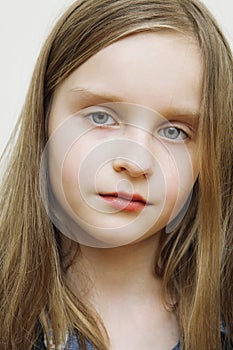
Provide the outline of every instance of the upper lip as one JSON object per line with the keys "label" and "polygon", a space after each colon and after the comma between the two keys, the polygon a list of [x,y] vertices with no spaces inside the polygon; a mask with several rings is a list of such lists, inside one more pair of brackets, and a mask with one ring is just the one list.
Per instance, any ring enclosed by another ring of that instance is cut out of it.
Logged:
{"label": "upper lip", "polygon": [[102,193],[99,195],[104,196],[113,196],[118,197],[132,201],[139,201],[143,203],[147,203],[147,202],[141,195],[136,193],[134,194],[130,194],[123,192],[114,192],[110,193],[104,193],[104,194]]}

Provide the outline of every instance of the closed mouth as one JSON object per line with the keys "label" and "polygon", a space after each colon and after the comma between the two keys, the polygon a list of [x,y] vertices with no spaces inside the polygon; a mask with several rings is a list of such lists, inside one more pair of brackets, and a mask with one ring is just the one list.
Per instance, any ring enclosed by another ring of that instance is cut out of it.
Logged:
{"label": "closed mouth", "polygon": [[140,202],[145,205],[145,204],[149,204],[147,202],[141,195],[137,194],[130,194],[122,192],[111,192],[113,193],[100,194],[100,196],[105,197],[110,197],[121,198],[127,200],[131,202]]}
{"label": "closed mouth", "polygon": [[109,205],[114,208],[119,210],[121,212],[132,212],[136,213],[142,211],[149,203],[146,202],[146,201],[141,195],[137,194],[130,194],[122,192],[116,193],[118,192],[112,192],[114,193],[99,194],[102,199]]}

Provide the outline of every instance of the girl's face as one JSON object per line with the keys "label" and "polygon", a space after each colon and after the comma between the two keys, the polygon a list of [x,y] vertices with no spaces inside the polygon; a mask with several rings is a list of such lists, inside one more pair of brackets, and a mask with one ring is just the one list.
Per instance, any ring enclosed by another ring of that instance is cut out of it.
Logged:
{"label": "girl's face", "polygon": [[53,192],[63,211],[60,228],[68,237],[90,246],[119,246],[142,240],[163,230],[177,215],[190,198],[193,185],[198,176],[197,129],[200,104],[202,79],[200,51],[192,38],[169,31],[161,31],[135,34],[122,39],[101,50],[78,68],[55,90],[49,121],[49,141],[46,147],[48,151],[50,180]]}

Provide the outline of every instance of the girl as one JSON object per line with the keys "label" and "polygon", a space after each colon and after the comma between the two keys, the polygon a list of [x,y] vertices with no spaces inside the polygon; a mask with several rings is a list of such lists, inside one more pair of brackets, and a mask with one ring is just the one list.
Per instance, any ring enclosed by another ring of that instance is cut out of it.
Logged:
{"label": "girl", "polygon": [[205,7],[198,0],[115,0],[77,0],[58,22],[46,42],[39,57],[17,130],[17,140],[12,150],[1,188],[1,349],[113,349],[198,350],[231,349],[233,329],[232,273],[232,100],[233,92],[232,55],[229,47],[217,24]]}

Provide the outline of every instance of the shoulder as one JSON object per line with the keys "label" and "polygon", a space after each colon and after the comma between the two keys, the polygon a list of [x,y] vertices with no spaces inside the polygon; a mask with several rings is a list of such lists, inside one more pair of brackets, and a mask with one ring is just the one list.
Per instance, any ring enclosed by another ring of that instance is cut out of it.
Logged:
{"label": "shoulder", "polygon": [[226,327],[224,322],[221,322],[221,334],[222,346],[222,350],[233,350],[233,344],[231,340],[230,339],[229,333],[226,331]]}
{"label": "shoulder", "polygon": [[[63,349],[70,350],[82,350],[82,346],[79,345],[78,337],[76,333],[73,333],[69,338],[64,346],[65,347],[61,346],[61,350]],[[44,339],[44,334],[42,333],[32,348],[32,350],[47,350]],[[89,350],[94,350],[94,349],[90,343],[88,342],[90,341],[86,341],[86,349]],[[55,349],[55,346],[53,345],[49,348],[54,349]]]}
{"label": "shoulder", "polygon": [[46,347],[44,341],[44,336],[42,332],[36,343],[33,345],[32,350],[46,350]]}
{"label": "shoulder", "polygon": [[[79,345],[77,334],[73,333],[69,338],[69,339],[66,344],[66,347],[64,347],[68,350],[81,350],[81,348]],[[222,350],[233,350],[233,344],[231,343],[229,343],[229,339],[228,339],[224,330],[224,329],[221,330],[222,346]],[[33,347],[32,350],[46,350],[46,347],[44,341],[44,336],[42,333],[41,335],[36,343]],[[86,344],[87,350],[94,350],[94,349],[91,344],[87,341],[86,340]],[[180,350],[180,344],[179,344],[172,350]]]}
{"label": "shoulder", "polygon": [[233,344],[227,336],[226,333],[222,331],[221,333],[222,345],[222,350],[233,350]]}

